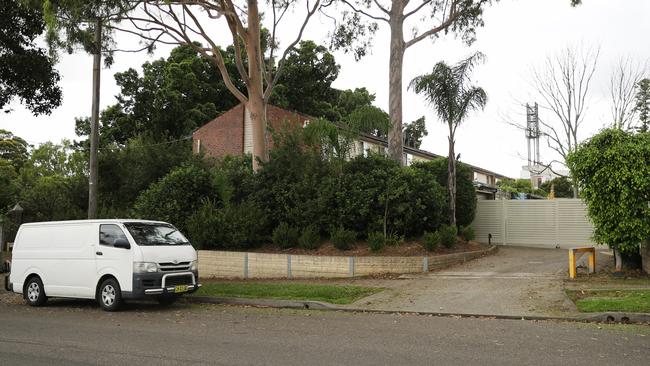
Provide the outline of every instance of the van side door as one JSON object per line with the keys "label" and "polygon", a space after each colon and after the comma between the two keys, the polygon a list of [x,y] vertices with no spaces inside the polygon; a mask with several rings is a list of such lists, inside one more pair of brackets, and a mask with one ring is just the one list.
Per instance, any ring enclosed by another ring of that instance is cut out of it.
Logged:
{"label": "van side door", "polygon": [[132,247],[127,248],[119,247],[120,243],[128,242],[131,245],[121,225],[115,224],[100,224],[98,233],[99,237],[99,241],[95,252],[97,275],[97,280],[103,276],[108,274],[113,276],[117,279],[122,291],[132,292],[133,249]]}

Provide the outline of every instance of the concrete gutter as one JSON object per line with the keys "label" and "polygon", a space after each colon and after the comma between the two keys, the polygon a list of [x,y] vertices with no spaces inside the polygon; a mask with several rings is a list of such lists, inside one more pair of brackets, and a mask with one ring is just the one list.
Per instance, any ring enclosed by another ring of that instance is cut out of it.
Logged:
{"label": "concrete gutter", "polygon": [[593,323],[608,323],[639,324],[650,325],[650,313],[634,313],[616,312],[588,313],[572,316],[515,315],[489,314],[442,312],[410,311],[388,310],[381,310],[344,307],[324,302],[311,301],[268,299],[234,298],[199,296],[190,296],[184,298],[187,302],[194,303],[232,305],[273,308],[334,311],[360,313],[394,314],[407,315],[421,315],[445,317],[478,318],[487,318],[513,320],[524,320],[535,321],[548,320]]}

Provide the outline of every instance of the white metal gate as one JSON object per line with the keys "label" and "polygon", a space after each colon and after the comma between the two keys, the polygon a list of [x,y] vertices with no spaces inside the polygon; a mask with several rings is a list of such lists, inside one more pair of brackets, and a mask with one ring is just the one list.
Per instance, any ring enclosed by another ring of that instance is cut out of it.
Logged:
{"label": "white metal gate", "polygon": [[556,199],[552,200],[501,200],[495,201],[481,200],[477,201],[477,210],[475,219],[471,226],[475,229],[477,242],[487,243],[489,234],[491,234],[493,244],[555,248],[559,247],[564,248],[589,245],[595,245],[592,238],[594,228],[588,217],[585,204],[579,199]]}

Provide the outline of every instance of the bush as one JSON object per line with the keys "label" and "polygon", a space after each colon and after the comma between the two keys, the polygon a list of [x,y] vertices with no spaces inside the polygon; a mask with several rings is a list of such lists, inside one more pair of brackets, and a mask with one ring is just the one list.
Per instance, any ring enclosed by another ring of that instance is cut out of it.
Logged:
{"label": "bush", "polygon": [[284,249],[288,248],[297,247],[298,243],[299,234],[297,229],[291,227],[286,223],[282,223],[273,230],[272,236],[272,240],[274,244]]}
{"label": "bush", "polygon": [[[474,219],[476,210],[476,191],[473,182],[473,172],[470,167],[462,163],[458,162],[456,167],[457,171],[456,216],[457,224],[466,226],[472,223]],[[449,223],[448,217],[448,193],[447,189],[448,183],[448,162],[447,158],[441,158],[431,161],[414,163],[411,168],[425,170],[434,176],[440,185],[444,188],[445,196],[445,206],[444,211],[447,215],[443,216],[443,221]]]}
{"label": "bush", "polygon": [[213,201],[205,200],[202,205],[187,221],[187,233],[194,246],[199,249],[247,249],[258,246],[266,241],[269,237],[265,234],[266,224],[266,219],[262,211],[251,202],[244,202],[239,205],[230,205],[224,208],[219,207]]}
{"label": "bush", "polygon": [[282,221],[299,228],[304,228],[310,225],[315,225],[320,232],[325,231],[330,225],[329,218],[334,207],[328,200],[328,192],[333,191],[323,186],[332,181],[333,174],[331,168],[331,164],[318,153],[306,148],[303,143],[302,129],[290,130],[284,130],[278,135],[274,135],[274,147],[270,152],[270,160],[262,164],[261,168],[254,176],[255,186],[252,194],[255,200],[264,204],[264,209],[272,224],[277,227]]}
{"label": "bush", "polygon": [[397,246],[403,243],[404,242],[404,238],[395,233],[389,233],[386,237],[385,239],[386,245],[393,246]]}
{"label": "bush", "polygon": [[447,248],[451,248],[455,245],[457,238],[456,239],[457,233],[457,226],[442,225],[438,231],[440,236],[440,242]]}
{"label": "bush", "polygon": [[216,191],[211,174],[208,170],[198,166],[185,166],[174,170],[152,185],[138,196],[134,208],[134,214],[137,218],[158,220],[168,222],[174,225],[182,231],[186,231],[188,218],[200,207],[203,200],[207,199],[211,200],[216,199]]}
{"label": "bush", "polygon": [[435,251],[440,243],[440,234],[437,232],[425,232],[422,238],[422,244],[425,249],[430,252],[431,252]]}
{"label": "bush", "polygon": [[475,233],[472,227],[466,226],[465,227],[461,226],[460,231],[460,235],[462,239],[466,241],[470,241],[475,239]]}
{"label": "bush", "polygon": [[298,243],[301,248],[312,250],[320,247],[320,242],[321,238],[318,230],[315,225],[308,225],[303,231],[298,240]]}
{"label": "bush", "polygon": [[378,232],[372,232],[368,234],[368,239],[367,241],[370,251],[377,252],[383,250],[386,244],[386,239],[383,234],[384,233]]}
{"label": "bush", "polygon": [[331,240],[335,248],[342,250],[349,250],[352,246],[356,240],[357,235],[354,231],[343,229],[345,228],[337,228],[332,231],[331,236]]}

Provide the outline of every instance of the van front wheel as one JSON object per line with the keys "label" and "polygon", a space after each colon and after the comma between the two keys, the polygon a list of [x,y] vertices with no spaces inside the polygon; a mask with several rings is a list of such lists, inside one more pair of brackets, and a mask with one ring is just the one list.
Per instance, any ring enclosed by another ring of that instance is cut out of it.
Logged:
{"label": "van front wheel", "polygon": [[35,276],[29,279],[25,286],[24,297],[27,303],[31,306],[40,306],[44,305],[47,300],[47,296],[45,295],[43,283],[39,277]]}
{"label": "van front wheel", "polygon": [[117,311],[122,304],[122,300],[121,291],[119,284],[115,279],[110,278],[103,281],[99,288],[97,295],[97,300],[102,309],[106,311]]}

